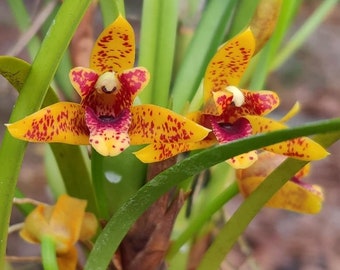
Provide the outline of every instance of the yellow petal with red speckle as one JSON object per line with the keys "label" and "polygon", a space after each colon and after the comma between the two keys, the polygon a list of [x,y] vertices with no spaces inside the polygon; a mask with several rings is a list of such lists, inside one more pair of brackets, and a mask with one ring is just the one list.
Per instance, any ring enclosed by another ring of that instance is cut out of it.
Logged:
{"label": "yellow petal with red speckle", "polygon": [[69,78],[72,85],[82,99],[87,96],[92,92],[94,91],[94,87],[97,81],[99,76],[94,70],[87,68],[79,67],[77,67],[70,70],[69,74]]}
{"label": "yellow petal with red speckle", "polygon": [[185,117],[175,113],[170,110],[154,105],[149,104],[147,105],[143,105],[133,106],[131,109],[132,117],[132,121],[129,133],[131,141],[131,144],[164,143],[174,144],[182,142],[193,142],[201,140],[207,136],[210,130],[201,126]]}
{"label": "yellow petal with red speckle", "polygon": [[96,42],[91,54],[90,63],[90,68],[96,71],[101,74],[107,71],[113,71],[119,73],[125,70],[133,67],[135,58],[135,41],[134,32],[131,26],[122,16],[118,16],[118,18],[101,33]]}
{"label": "yellow petal with red speckle", "polygon": [[85,122],[85,112],[81,105],[69,102],[60,102],[44,108],[35,113],[24,118],[14,123],[7,124],[8,130],[13,137],[30,142],[59,142],[78,145],[85,145],[89,143],[89,131]]}
{"label": "yellow petal with red speckle", "polygon": [[[306,189],[299,185],[291,181],[289,181],[267,202],[266,206],[271,207],[284,209],[301,213],[315,214],[321,211],[323,200],[323,196],[321,188],[319,186],[313,185],[311,186],[313,191]],[[237,182],[241,193],[246,197],[256,189],[258,185],[262,183],[264,179],[263,177],[249,177]]]}
{"label": "yellow petal with red speckle", "polygon": [[256,151],[250,151],[250,152],[239,155],[229,159],[226,162],[235,169],[242,169],[247,168],[253,164],[258,158]]}
{"label": "yellow petal with red speckle", "polygon": [[[300,137],[265,147],[262,149],[266,149],[265,150],[297,159],[309,161],[310,160],[316,160],[324,158],[329,154],[322,146],[314,141],[307,137]],[[245,116],[249,121],[252,127],[253,134],[265,133],[268,132],[288,128],[283,123],[278,122],[271,119],[258,116],[249,116]]]}
{"label": "yellow petal with red speckle", "polygon": [[255,40],[250,28],[249,28],[244,31],[220,47],[208,65],[204,78],[204,101],[208,100],[212,92],[221,90],[230,85],[237,86],[242,76],[245,71],[254,52],[255,46]]}

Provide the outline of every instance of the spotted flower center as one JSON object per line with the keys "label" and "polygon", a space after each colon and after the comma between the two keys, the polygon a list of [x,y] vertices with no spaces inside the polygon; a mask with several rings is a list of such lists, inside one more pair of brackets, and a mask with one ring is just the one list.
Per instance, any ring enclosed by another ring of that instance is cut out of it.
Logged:
{"label": "spotted flower center", "polygon": [[240,89],[234,86],[228,86],[227,85],[226,90],[232,93],[233,94],[233,98],[232,101],[235,105],[236,107],[240,107],[244,104],[245,100],[245,99],[244,95]]}
{"label": "spotted flower center", "polygon": [[97,92],[101,94],[104,93],[112,93],[116,91],[119,87],[119,80],[118,80],[115,72],[105,72],[99,77],[95,85],[95,88]]}

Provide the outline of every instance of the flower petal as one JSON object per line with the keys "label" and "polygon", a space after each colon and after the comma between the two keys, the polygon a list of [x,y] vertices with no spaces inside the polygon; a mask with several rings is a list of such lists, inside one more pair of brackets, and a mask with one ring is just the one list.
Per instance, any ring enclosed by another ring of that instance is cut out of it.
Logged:
{"label": "flower petal", "polygon": [[94,91],[94,87],[96,82],[97,81],[99,76],[94,70],[87,68],[79,67],[78,67],[71,69],[71,70],[69,74],[70,81],[71,83],[82,99]]}
{"label": "flower petal", "polygon": [[90,67],[96,71],[100,74],[104,73],[106,71],[114,71],[117,73],[123,72],[121,71],[132,68],[134,64],[135,56],[135,41],[134,32],[131,26],[122,16],[118,16],[118,18],[101,33],[96,42],[91,54],[90,63]]}
{"label": "flower petal", "polygon": [[220,143],[224,143],[243,138],[248,136],[253,133],[252,132],[251,126],[249,122],[246,118],[241,118],[237,119],[234,123],[219,123],[217,122],[215,117],[211,117],[211,125],[214,133],[217,139]]}
{"label": "flower petal", "polygon": [[[316,160],[324,158],[329,154],[322,146],[307,137],[298,138],[279,143],[265,147],[263,149],[279,154],[280,154],[297,159],[304,160]],[[245,116],[249,121],[252,127],[253,134],[263,133],[288,128],[284,124],[270,119],[258,116]]]}
{"label": "flower petal", "polygon": [[132,105],[135,98],[139,92],[143,90],[149,81],[150,75],[146,69],[142,67],[137,67],[132,69],[126,70],[119,75],[119,80],[121,84],[121,89],[116,95],[115,103],[119,104],[121,110],[124,108],[130,108]]}
{"label": "flower petal", "polygon": [[30,243],[40,243],[43,234],[48,234],[52,235],[54,233],[52,232],[51,232],[45,212],[46,208],[51,208],[48,210],[52,210],[52,206],[40,204],[42,205],[39,205],[26,217],[23,228],[20,231],[20,236],[26,241]]}
{"label": "flower petal", "polygon": [[23,140],[33,142],[59,142],[79,145],[88,144],[89,137],[88,136],[89,132],[85,122],[84,111],[81,105],[69,102],[60,102],[47,107],[46,107],[35,113],[26,117],[25,118],[14,123],[8,124],[7,125],[8,130],[13,137]]}
{"label": "flower petal", "polygon": [[223,45],[221,46],[208,65],[204,78],[204,99],[205,101],[211,97],[211,92],[222,90],[229,85],[233,85],[237,86],[244,72],[247,67],[255,49],[255,40],[250,28],[249,28],[244,31]]}
{"label": "flower petal", "polygon": [[255,163],[258,159],[258,155],[257,155],[256,151],[250,151],[250,152],[239,155],[228,160],[227,159],[227,163],[235,169],[244,169],[249,167]]}
{"label": "flower petal", "polygon": [[61,269],[68,269],[70,270],[77,269],[77,266],[78,256],[76,248],[72,246],[68,252],[64,254],[59,255],[58,253],[57,258],[58,268]]}
{"label": "flower petal", "polygon": [[87,201],[71,197],[65,194],[59,197],[58,200],[53,209],[52,216],[51,214],[49,225],[51,229],[56,240],[56,250],[58,254],[67,253],[79,239],[80,232],[85,212]]}
{"label": "flower petal", "polygon": [[204,140],[199,142],[187,143],[157,143],[151,144],[134,153],[139,160],[145,163],[151,163],[161,161],[187,151],[211,147],[215,142],[211,140]]}
{"label": "flower petal", "polygon": [[154,105],[149,104],[147,105],[140,105],[131,107],[132,118],[132,122],[129,134],[130,134],[131,144],[163,143],[161,144],[168,143],[193,142],[201,140],[209,134],[210,130],[201,126],[185,117],[177,114],[167,109]]}
{"label": "flower petal", "polygon": [[98,117],[90,107],[86,107],[86,122],[88,127],[90,131],[90,143],[96,151],[100,154],[104,156],[115,156],[119,154],[127,148],[130,144],[128,132],[130,126],[131,120],[131,115],[128,110],[124,110],[118,115],[114,119],[113,117],[103,118]]}
{"label": "flower petal", "polygon": [[[313,189],[317,190],[319,192],[314,192],[310,191],[295,183],[291,181],[289,181],[267,202],[266,206],[284,209],[301,213],[315,214],[321,211],[322,206],[323,198],[321,190],[319,186],[313,185]],[[241,193],[246,197],[256,189],[263,181],[264,177],[255,176],[246,178],[238,182]]]}

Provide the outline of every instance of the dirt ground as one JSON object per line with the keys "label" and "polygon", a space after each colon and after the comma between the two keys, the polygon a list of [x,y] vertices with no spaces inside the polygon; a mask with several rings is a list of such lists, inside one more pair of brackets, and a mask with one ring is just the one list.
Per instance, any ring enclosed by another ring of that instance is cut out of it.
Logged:
{"label": "dirt ground", "polygon": [[[321,161],[314,163],[311,174],[308,178],[310,182],[321,185],[325,192],[325,202],[322,212],[316,216],[294,214],[289,212],[265,208],[250,225],[244,236],[245,246],[250,247],[250,255],[241,250],[241,246],[236,246],[228,257],[230,262],[229,269],[298,270],[319,270],[326,269],[333,270],[340,269],[340,184],[340,143],[338,142],[329,149],[331,156]],[[340,113],[340,49],[340,3],[336,8],[313,34],[298,52],[277,71],[272,73],[267,84],[267,88],[278,92],[281,98],[281,105],[278,111],[283,114],[298,100],[302,106],[302,112],[299,116],[297,122],[305,122],[334,117],[339,117]],[[46,179],[43,162],[43,146],[30,144],[22,168],[18,185],[30,197],[47,202],[51,199],[45,183]],[[13,45],[18,40],[19,34],[5,2],[0,1],[0,55],[5,54]],[[0,142],[4,131],[3,124],[7,122],[16,97],[15,91],[8,85],[4,79],[0,77]],[[16,235],[9,237],[8,254],[36,255],[37,250],[17,240]],[[303,6],[295,22],[295,28],[302,24],[320,1],[311,1]],[[22,216],[15,210],[12,219],[12,223],[22,221]],[[241,201],[239,197],[227,207],[231,209]],[[15,269],[38,269],[26,264]],[[27,54],[21,53],[19,57],[26,58]]]}

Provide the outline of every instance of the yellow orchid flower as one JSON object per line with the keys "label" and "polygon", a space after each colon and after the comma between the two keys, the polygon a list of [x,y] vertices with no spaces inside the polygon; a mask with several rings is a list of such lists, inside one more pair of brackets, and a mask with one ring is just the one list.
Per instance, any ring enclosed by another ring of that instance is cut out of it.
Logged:
{"label": "yellow orchid flower", "polygon": [[[179,146],[186,142],[195,142],[201,140],[208,134],[209,130],[169,110],[153,105],[145,105],[133,106],[134,99],[147,84],[149,80],[149,73],[144,67],[133,68],[135,57],[135,40],[132,26],[120,15],[116,20],[103,31],[98,38],[92,51],[89,68],[77,67],[71,70],[69,76],[73,86],[81,98],[80,104],[69,102],[60,102],[47,107],[19,121],[7,125],[9,132],[16,138],[32,142],[58,142],[81,145],[91,144],[94,149],[103,156],[114,156],[119,154],[131,144],[152,144],[150,148],[159,148],[149,152],[149,148],[135,154],[144,162],[152,162],[166,159],[187,149]],[[177,132],[181,135],[175,136],[171,133]],[[142,138],[138,138],[137,134],[142,134]],[[162,136],[154,135],[162,132]]]}
{"label": "yellow orchid flower", "polygon": [[22,229],[20,232],[20,236],[25,240],[31,243],[41,243],[43,237],[48,236],[52,238],[56,246],[57,260],[59,269],[76,269],[77,262],[78,258],[76,249],[74,246],[78,240],[89,240],[94,236],[97,230],[98,223],[95,217],[92,213],[85,212],[87,202],[67,195],[61,195],[58,199],[57,203],[53,206],[42,204],[38,205],[26,218]]}
{"label": "yellow orchid flower", "polygon": [[[309,163],[286,183],[283,186],[267,203],[266,206],[275,208],[279,208],[301,213],[315,214],[321,211],[323,200],[323,192],[321,187],[302,182],[302,178],[308,175],[310,167]],[[248,168],[236,170],[236,177],[240,192],[245,197],[249,196],[264,180],[286,157],[268,151],[264,151],[258,154],[258,160]]]}
{"label": "yellow orchid flower", "polygon": [[[205,145],[212,145],[218,143],[225,143],[259,133],[286,128],[286,126],[277,121],[263,117],[278,107],[280,102],[277,94],[271,91],[251,91],[238,88],[238,85],[255,51],[255,39],[252,31],[248,28],[232,39],[220,47],[208,65],[204,78],[203,88],[204,94],[204,105],[201,111],[190,114],[188,117],[200,124],[212,130],[211,135],[205,138],[205,143],[192,143],[198,148]],[[280,143],[265,148],[266,150],[285,155],[294,158],[306,160],[311,160],[324,158],[328,154],[326,150],[310,139],[304,137]],[[249,166],[257,160],[257,156],[256,151],[252,151],[230,159],[229,158],[228,163],[235,168],[245,168]]]}

